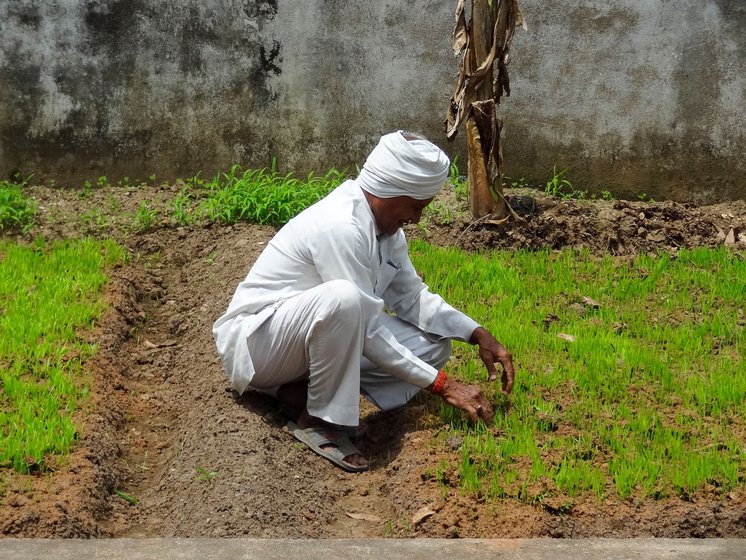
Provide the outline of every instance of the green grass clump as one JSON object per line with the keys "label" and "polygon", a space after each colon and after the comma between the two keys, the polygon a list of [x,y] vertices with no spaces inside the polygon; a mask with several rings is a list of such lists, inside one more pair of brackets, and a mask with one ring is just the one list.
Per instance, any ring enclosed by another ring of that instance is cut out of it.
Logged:
{"label": "green grass clump", "polygon": [[19,230],[25,232],[33,225],[36,209],[34,203],[23,195],[22,188],[25,183],[18,184],[3,180],[0,183],[0,231],[7,230]]}
{"label": "green grass clump", "polygon": [[[325,196],[345,179],[345,173],[332,169],[323,176],[310,175],[304,179],[295,178],[292,174],[282,175],[272,170],[242,170],[240,166],[234,165],[228,173],[217,174],[210,182],[191,182],[200,184],[204,192],[190,191],[200,199],[194,210],[195,219],[203,218],[220,223],[227,224],[243,221],[275,226],[282,225],[306,208]],[[172,206],[173,216],[186,222],[190,219],[189,207],[190,189],[180,192]]]}
{"label": "green grass clump", "polygon": [[95,345],[80,340],[78,333],[83,329],[91,327],[105,308],[99,293],[106,280],[105,268],[125,259],[124,249],[110,241],[100,242],[88,239],[60,242],[47,246],[41,239],[32,246],[23,246],[0,240],[0,374],[3,390],[0,396],[0,432],[2,439],[0,450],[0,466],[12,468],[23,473],[48,467],[48,456],[66,453],[76,437],[77,429],[73,421],[73,414],[87,398],[90,383],[82,369],[82,363],[95,352]]}
{"label": "green grass clump", "polygon": [[[725,494],[746,481],[746,337],[743,317],[746,298],[746,262],[726,250],[699,249],[679,252],[676,258],[649,255],[626,260],[608,256],[599,259],[586,252],[499,252],[471,256],[454,249],[437,249],[418,241],[412,244],[414,263],[431,288],[491,330],[516,357],[517,377],[513,395],[506,397],[485,380],[484,366],[472,346],[458,345],[450,369],[464,381],[479,382],[498,410],[494,426],[467,427],[461,412],[442,405],[440,413],[452,434],[464,438],[459,471],[464,490],[539,502],[548,496],[610,495],[661,498],[675,494],[687,500],[702,492]],[[582,301],[587,295],[599,306]],[[572,342],[559,334],[575,337]]]}

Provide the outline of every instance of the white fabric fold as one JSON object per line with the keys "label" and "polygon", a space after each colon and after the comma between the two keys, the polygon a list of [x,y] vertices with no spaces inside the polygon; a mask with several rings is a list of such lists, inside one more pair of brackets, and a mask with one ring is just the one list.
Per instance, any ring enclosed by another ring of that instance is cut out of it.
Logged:
{"label": "white fabric fold", "polygon": [[448,176],[450,161],[448,157],[438,146],[424,139],[406,140],[403,131],[399,131],[382,136],[379,142],[367,159],[357,179],[363,189],[373,195],[382,198],[405,196],[420,200],[424,200],[435,196],[443,186]]}

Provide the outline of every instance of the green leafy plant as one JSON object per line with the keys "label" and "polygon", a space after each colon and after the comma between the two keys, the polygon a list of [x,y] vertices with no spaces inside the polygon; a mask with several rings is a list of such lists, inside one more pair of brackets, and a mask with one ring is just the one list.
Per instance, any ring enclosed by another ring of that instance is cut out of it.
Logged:
{"label": "green leafy plant", "polygon": [[198,217],[193,204],[193,190],[185,185],[179,192],[170,204],[170,217],[179,225],[189,225],[197,221]]}
{"label": "green leafy plant", "polygon": [[461,180],[460,172],[458,166],[458,155],[450,162],[449,172],[449,176],[451,183],[455,185],[457,183]]}
{"label": "green leafy plant", "polygon": [[209,471],[200,466],[196,466],[197,475],[197,479],[204,482],[208,482],[212,481],[216,477],[220,474],[216,471]]}
{"label": "green leafy plant", "polygon": [[134,216],[133,225],[136,231],[146,231],[152,228],[158,215],[158,210],[152,208],[148,201],[143,200]]}
{"label": "green leafy plant", "polygon": [[458,156],[456,156],[451,163],[449,170],[450,181],[453,185],[456,196],[458,200],[465,200],[468,198],[469,190],[467,178],[460,173],[458,166]]}
{"label": "green leafy plant", "polygon": [[96,208],[93,208],[84,212],[80,216],[81,222],[88,233],[99,233],[109,228],[111,224],[109,217],[100,210]]}
{"label": "green leafy plant", "polygon": [[311,174],[303,180],[295,178],[292,174],[282,175],[270,170],[243,170],[239,165],[234,165],[229,172],[216,175],[212,181],[204,183],[205,195],[195,210],[198,215],[220,223],[232,223],[243,221],[271,225],[282,225],[304,209],[319,200],[344,180],[344,173],[333,169],[322,176]]}
{"label": "green leafy plant", "polygon": [[553,168],[552,176],[546,183],[545,188],[545,192],[552,196],[564,199],[571,199],[569,198],[581,199],[586,198],[587,192],[585,191],[576,190],[570,181],[564,177],[569,168],[567,168],[557,171],[556,165]]}
{"label": "green leafy plant", "polygon": [[454,213],[447,205],[438,201],[434,201],[429,205],[428,205],[423,213],[423,218],[418,225],[422,224],[422,230],[426,229],[429,222],[432,221],[442,225],[448,225],[452,223],[454,218]]}
{"label": "green leafy plant", "polygon": [[210,180],[204,180],[198,174],[191,178],[177,180],[184,186],[169,205],[168,216],[176,225],[188,225],[204,221],[211,221],[228,224],[243,221],[272,225],[282,225],[298,213],[330,192],[345,179],[345,173],[332,169],[322,176],[311,174],[304,179],[297,179],[291,174],[281,175],[276,172],[276,161],[273,157],[272,169],[244,170],[236,164],[227,172],[218,174]]}
{"label": "green leafy plant", "polygon": [[121,201],[110,193],[108,195],[106,200],[109,211],[112,215],[118,214],[122,209],[123,205]]}
{"label": "green leafy plant", "polygon": [[27,180],[22,181],[20,184],[4,180],[0,182],[0,231],[5,230],[18,230],[25,233],[33,226],[36,212],[36,205],[34,201],[25,197],[22,191],[22,187],[26,184]]}
{"label": "green leafy plant", "polygon": [[188,188],[195,189],[195,188],[200,189],[204,187],[205,181],[200,177],[201,173],[197,173],[197,174],[180,182],[183,182]]}
{"label": "green leafy plant", "polygon": [[517,179],[513,179],[507,176],[503,176],[505,186],[512,188],[530,188],[530,185],[523,176]]}

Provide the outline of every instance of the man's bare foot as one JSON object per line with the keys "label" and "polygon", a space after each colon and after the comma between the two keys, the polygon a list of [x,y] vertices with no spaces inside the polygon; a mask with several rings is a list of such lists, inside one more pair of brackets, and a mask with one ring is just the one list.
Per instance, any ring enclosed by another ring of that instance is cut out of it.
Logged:
{"label": "man's bare foot", "polygon": [[[346,431],[345,427],[329,423],[308,414],[307,410],[304,409],[300,415],[296,423],[302,429],[314,427],[323,428],[327,428],[334,431]],[[368,462],[366,458],[360,454],[356,453],[344,457],[344,462],[355,466],[364,467],[368,466]],[[327,451],[335,447],[332,445],[321,446],[323,450]]]}

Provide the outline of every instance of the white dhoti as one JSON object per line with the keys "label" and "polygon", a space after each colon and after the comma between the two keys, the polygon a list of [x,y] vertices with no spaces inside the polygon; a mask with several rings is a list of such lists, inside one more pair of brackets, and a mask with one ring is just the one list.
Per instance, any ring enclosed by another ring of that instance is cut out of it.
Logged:
{"label": "white dhoti", "polygon": [[[334,424],[356,426],[359,421],[359,397],[361,393],[383,411],[403,406],[421,389],[383,370],[365,357],[365,327],[369,319],[363,316],[362,293],[354,284],[345,280],[334,280],[312,288],[283,302],[269,318],[248,337],[247,344],[254,371],[249,387],[256,390],[274,393],[279,386],[309,377],[307,408],[309,414]],[[396,317],[384,314],[378,319],[401,344],[422,360],[437,369],[441,369],[451,354],[451,340],[444,337],[434,342],[420,329]]]}

